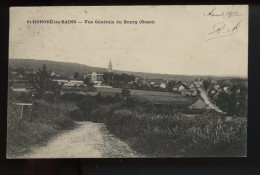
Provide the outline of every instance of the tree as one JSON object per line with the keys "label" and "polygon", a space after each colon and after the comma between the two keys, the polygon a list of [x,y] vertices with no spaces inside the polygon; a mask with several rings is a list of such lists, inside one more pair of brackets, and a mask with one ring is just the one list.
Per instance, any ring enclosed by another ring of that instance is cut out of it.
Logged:
{"label": "tree", "polygon": [[129,95],[131,95],[129,90],[127,89],[122,89],[122,90],[121,94],[125,101],[126,100],[131,96]]}
{"label": "tree", "polygon": [[114,74],[111,72],[104,72],[103,75],[103,79],[105,84],[112,85],[113,84],[113,80],[114,76],[113,78]]}
{"label": "tree", "polygon": [[21,75],[25,75],[25,69],[23,68],[18,68],[17,67],[16,72]]}
{"label": "tree", "polygon": [[83,82],[83,83],[89,87],[89,88],[93,88],[93,84],[90,79],[89,77],[86,77]]}
{"label": "tree", "polygon": [[30,77],[30,82],[31,80],[32,85],[36,90],[36,91],[40,98],[43,98],[43,103],[46,91],[51,90],[51,86],[53,78],[51,75],[51,71],[48,71],[46,66],[45,63],[42,67],[42,70],[40,67],[39,70],[35,76]]}
{"label": "tree", "polygon": [[54,106],[56,102],[58,97],[59,97],[61,93],[62,87],[63,86],[59,85],[57,81],[52,81],[51,86],[51,91],[53,92],[54,98]]}
{"label": "tree", "polygon": [[74,79],[76,79],[76,80],[80,78],[80,76],[78,72],[75,72],[74,75]]}
{"label": "tree", "polygon": [[108,84],[109,83],[110,73],[106,72],[104,72],[103,75],[103,79],[105,84]]}
{"label": "tree", "polygon": [[170,81],[166,83],[166,89],[169,89],[167,90],[172,91],[175,84],[175,82],[174,81]]}
{"label": "tree", "polygon": [[204,80],[203,83],[203,87],[205,90],[209,90],[207,89],[209,88],[211,84],[208,80]]}

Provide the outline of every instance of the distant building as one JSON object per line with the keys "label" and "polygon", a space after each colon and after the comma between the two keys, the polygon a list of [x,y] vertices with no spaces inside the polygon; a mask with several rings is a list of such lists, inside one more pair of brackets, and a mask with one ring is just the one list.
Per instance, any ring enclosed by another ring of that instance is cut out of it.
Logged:
{"label": "distant building", "polygon": [[154,78],[152,79],[151,80],[151,81],[159,83],[165,82],[165,79],[163,78]]}
{"label": "distant building", "polygon": [[95,84],[99,84],[100,85],[103,81],[103,74],[101,73],[91,72],[93,73],[85,73],[87,74],[83,75],[84,79],[87,77],[89,77],[92,83]]}
{"label": "distant building", "polygon": [[193,109],[205,109],[207,106],[204,101],[203,101],[200,99],[199,98],[196,102],[189,106],[191,107],[188,108]]}
{"label": "distant building", "polygon": [[[59,77],[55,72],[51,72],[50,76],[53,77],[57,77],[58,78]],[[70,77],[73,79],[75,77]]]}
{"label": "distant building", "polygon": [[26,70],[25,71],[26,74],[35,74],[36,73],[35,68],[34,69]]}
{"label": "distant building", "polygon": [[190,89],[195,88],[195,85],[193,83],[189,85],[189,87]]}
{"label": "distant building", "polygon": [[11,88],[13,91],[14,92],[28,92],[27,87],[28,86],[24,83],[15,83],[17,84],[13,84],[11,87]]}
{"label": "distant building", "polygon": [[194,87],[195,88],[190,88],[189,91],[191,94],[191,96],[195,96],[198,95],[198,90]]}
{"label": "distant building", "polygon": [[221,89],[220,88],[220,85],[214,85],[214,89],[217,90]]}
{"label": "distant building", "polygon": [[166,87],[166,83],[161,83],[160,86],[160,88],[165,89]]}
{"label": "distant building", "polygon": [[198,87],[202,87],[203,85],[203,81],[200,81],[200,78],[198,81],[194,81],[195,86]]}
{"label": "distant building", "polygon": [[[83,75],[84,80],[86,77],[89,77],[92,83],[96,85],[99,85],[104,81],[103,76],[105,74],[101,73],[97,73],[95,72],[89,73],[85,72],[87,73]],[[108,65],[108,72],[111,73],[113,72],[112,65],[112,63],[111,58]],[[113,77],[112,78],[113,80]]]}
{"label": "distant building", "polygon": [[230,92],[230,87],[227,86],[222,89],[228,94],[232,92]]}
{"label": "distant building", "polygon": [[182,85],[178,84],[177,84],[173,87],[173,91],[179,91],[180,92],[184,89],[186,88]]}

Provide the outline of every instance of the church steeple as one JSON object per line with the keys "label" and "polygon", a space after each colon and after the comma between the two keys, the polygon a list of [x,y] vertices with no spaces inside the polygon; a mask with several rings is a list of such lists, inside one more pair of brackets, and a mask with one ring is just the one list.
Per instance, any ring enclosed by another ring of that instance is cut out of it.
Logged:
{"label": "church steeple", "polygon": [[108,67],[108,72],[112,72],[114,70],[112,68],[112,64],[111,59],[110,59]]}

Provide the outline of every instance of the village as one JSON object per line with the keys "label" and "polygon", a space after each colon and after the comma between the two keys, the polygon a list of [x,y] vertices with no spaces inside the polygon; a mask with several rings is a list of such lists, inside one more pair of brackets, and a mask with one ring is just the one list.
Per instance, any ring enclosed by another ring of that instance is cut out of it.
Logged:
{"label": "village", "polygon": [[[113,67],[111,59],[110,60],[107,68],[107,72],[86,72],[85,74],[81,75],[77,72],[73,75],[66,77],[57,74],[53,71],[49,72],[50,77],[52,77],[52,82],[57,82],[61,89],[60,94],[67,94],[96,95],[100,89],[117,89],[116,93],[118,89],[123,89],[147,91],[170,92],[174,94],[178,94],[182,96],[189,97],[193,97],[197,99],[193,104],[189,105],[189,109],[212,109],[217,111],[221,113],[225,113],[215,104],[218,99],[219,95],[224,93],[227,95],[234,93],[239,96],[241,93],[241,88],[237,87],[235,92],[231,92],[231,88],[234,84],[231,80],[219,81],[220,83],[216,80],[206,80],[199,78],[194,78],[194,81],[188,80],[184,80],[180,81],[164,78],[144,78],[140,76],[136,76],[130,75],[123,73],[121,75],[113,72]],[[29,79],[36,73],[35,69],[27,70],[20,68],[10,72],[9,80],[10,90],[17,93],[22,92],[27,93],[31,93],[33,97],[36,92],[35,88],[31,85]],[[53,94],[53,91],[47,89],[46,94]]]}

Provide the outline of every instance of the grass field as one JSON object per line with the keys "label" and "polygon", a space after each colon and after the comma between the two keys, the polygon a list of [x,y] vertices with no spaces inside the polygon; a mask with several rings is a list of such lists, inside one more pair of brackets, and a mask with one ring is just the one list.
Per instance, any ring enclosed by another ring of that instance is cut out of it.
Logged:
{"label": "grass field", "polygon": [[9,101],[7,114],[7,150],[6,148],[8,158],[14,158],[18,156],[29,152],[32,147],[45,145],[49,139],[63,131],[74,128],[75,124],[69,115],[71,111],[75,110],[75,106],[69,104],[65,104],[61,103],[54,105],[51,103],[39,101],[34,101],[32,108],[28,109],[24,108],[23,115],[21,118],[21,110],[20,106],[14,105],[10,98],[9,94]]}
{"label": "grass field", "polygon": [[[160,104],[171,104],[173,103],[183,105],[188,105],[192,104],[196,99],[197,101],[197,97],[189,97],[183,96],[179,94],[168,92],[151,91],[139,90],[130,90],[131,96],[138,98],[138,99],[150,101],[150,102]],[[101,92],[101,95],[104,96],[113,96],[117,93],[121,94],[121,89],[119,88],[107,88],[100,87],[96,88],[98,92]]]}

